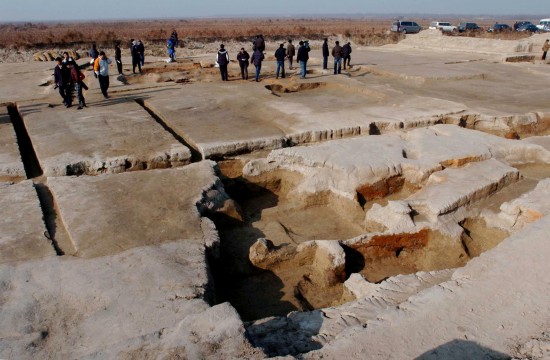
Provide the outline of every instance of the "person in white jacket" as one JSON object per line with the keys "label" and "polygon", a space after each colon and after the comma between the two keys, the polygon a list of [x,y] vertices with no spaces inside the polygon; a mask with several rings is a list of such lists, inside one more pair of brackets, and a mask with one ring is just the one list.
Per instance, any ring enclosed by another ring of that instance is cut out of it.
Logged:
{"label": "person in white jacket", "polygon": [[101,91],[105,99],[109,98],[108,97],[109,79],[108,66],[112,63],[111,59],[107,58],[105,52],[101,51],[98,58],[95,60],[94,67],[94,71],[98,78]]}

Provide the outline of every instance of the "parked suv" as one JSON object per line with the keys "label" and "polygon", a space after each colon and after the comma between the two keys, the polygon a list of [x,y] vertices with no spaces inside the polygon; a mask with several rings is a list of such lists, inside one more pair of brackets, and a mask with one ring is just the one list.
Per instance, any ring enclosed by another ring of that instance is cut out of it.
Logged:
{"label": "parked suv", "polygon": [[417,33],[421,31],[422,27],[415,22],[413,21],[394,21],[391,27],[391,31],[396,32],[401,32],[407,34],[413,33]]}
{"label": "parked suv", "polygon": [[471,31],[480,31],[481,29],[476,23],[468,22],[461,22],[458,27],[458,31],[462,33],[462,32]]}
{"label": "parked suv", "polygon": [[443,32],[452,32],[457,31],[457,27],[452,25],[448,22],[439,22],[435,21],[430,23],[429,29],[435,29],[440,30]]}

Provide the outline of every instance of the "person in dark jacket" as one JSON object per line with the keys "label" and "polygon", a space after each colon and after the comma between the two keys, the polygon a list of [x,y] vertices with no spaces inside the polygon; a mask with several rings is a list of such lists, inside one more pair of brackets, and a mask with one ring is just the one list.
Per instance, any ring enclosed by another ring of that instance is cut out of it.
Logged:
{"label": "person in dark jacket", "polygon": [[301,68],[301,79],[305,79],[306,78],[307,70],[307,62],[309,59],[309,50],[310,52],[309,43],[306,41],[300,41],[299,44],[300,46],[297,53],[297,60],[300,64]]}
{"label": "person in dark jacket", "polygon": [[224,44],[220,44],[220,49],[217,54],[216,61],[219,66],[221,75],[222,81],[228,81],[228,70],[227,70],[229,62],[229,57],[228,52],[224,49]]}
{"label": "person in dark jacket", "polygon": [[290,38],[288,41],[287,51],[289,62],[289,69],[292,70],[293,58],[296,54],[294,44],[293,46],[292,41]]}
{"label": "person in dark jacket", "polygon": [[334,74],[341,74],[342,55],[343,53],[342,47],[339,45],[339,41],[336,41],[334,46],[332,50],[332,55],[334,59]]}
{"label": "person in dark jacket", "polygon": [[285,61],[286,56],[287,58],[286,49],[284,48],[284,44],[280,44],[280,46],[276,51],[274,55],[276,59],[276,65],[277,63],[276,70],[276,77],[278,80],[280,71],[282,68],[282,72],[281,77],[285,79],[285,67],[284,69]]}
{"label": "person in dark jacket", "polygon": [[138,68],[140,74],[142,73],[141,64],[141,58],[139,44],[137,40],[135,40],[132,44],[132,52],[131,50],[132,56],[132,66],[134,75],[136,73],[135,69]]}
{"label": "person in dark jacket", "polygon": [[96,58],[99,57],[99,51],[97,50],[97,46],[94,42],[94,44],[92,44],[92,48],[90,50],[89,54],[91,58],[91,59],[95,61]]}
{"label": "person in dark jacket", "polygon": [[343,59],[343,65],[344,71],[346,68],[346,63],[348,68],[352,67],[351,66],[350,63],[352,50],[350,41],[342,47]]}
{"label": "person in dark jacket", "polygon": [[141,67],[145,66],[144,65],[144,61],[145,55],[144,56],[145,50],[144,45],[141,40],[137,40],[137,50],[138,50]]}
{"label": "person in dark jacket", "polygon": [[259,50],[262,52],[265,50],[265,41],[263,37],[263,35],[257,35],[256,39],[254,41],[253,45],[253,49],[254,51],[258,49]]}
{"label": "person in dark jacket", "polygon": [[58,89],[59,93],[63,100],[63,104],[67,107],[70,107],[72,104],[71,81],[71,77],[70,70],[67,65],[68,64],[63,64],[61,56],[56,59],[57,64],[54,70],[54,89]]}
{"label": "person in dark jacket", "polygon": [[241,71],[241,75],[243,80],[248,80],[248,70],[250,55],[246,52],[244,48],[241,48],[241,49],[237,56],[237,59],[239,63]]}
{"label": "person in dark jacket", "polygon": [[174,47],[178,47],[179,43],[179,40],[177,31],[174,29],[171,35],[172,40],[173,38],[174,43]]}
{"label": "person in dark jacket", "polygon": [[257,48],[254,52],[252,56],[251,61],[254,65],[256,69],[256,73],[255,80],[257,82],[259,82],[260,73],[262,64],[262,62],[264,59],[264,55],[262,51],[261,51]]}
{"label": "person in dark jacket", "polygon": [[117,42],[115,45],[115,60],[117,67],[118,73],[119,75],[123,75],[123,69],[121,55],[121,51],[120,42]]}
{"label": "person in dark jacket", "polygon": [[328,58],[330,53],[329,52],[328,40],[326,37],[322,46],[323,64],[323,68],[324,70],[328,69]]}
{"label": "person in dark jacket", "polygon": [[[97,45],[94,43],[93,45],[92,43],[92,47],[89,53],[89,54],[91,58],[90,64],[94,64],[96,60],[99,56],[99,52],[97,49]],[[95,72],[94,75],[95,77]]]}

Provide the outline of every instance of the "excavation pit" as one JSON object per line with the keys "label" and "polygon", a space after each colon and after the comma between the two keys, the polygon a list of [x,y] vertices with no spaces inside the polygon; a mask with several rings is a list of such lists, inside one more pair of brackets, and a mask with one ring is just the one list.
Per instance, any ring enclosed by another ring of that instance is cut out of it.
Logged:
{"label": "excavation pit", "polygon": [[295,93],[300,92],[317,89],[321,88],[326,86],[326,83],[316,82],[311,82],[311,83],[289,84],[291,85],[276,84],[266,85],[265,88],[275,93]]}
{"label": "excavation pit", "polygon": [[[269,316],[282,315],[294,310],[309,310],[330,305],[340,300],[342,293],[342,281],[325,287],[323,292],[316,292],[315,281],[312,276],[316,252],[303,243],[315,240],[325,241],[352,238],[364,232],[363,224],[364,212],[356,202],[336,198],[330,194],[316,194],[312,196],[300,196],[292,192],[302,175],[286,171],[278,171],[252,179],[244,179],[238,171],[239,161],[226,161],[219,164],[220,171],[226,176],[224,183],[226,193],[239,204],[243,221],[218,217],[215,221],[221,238],[221,257],[214,266],[215,278],[220,302],[229,301],[239,312],[244,320],[253,320]],[[260,239],[268,239],[274,247],[283,249],[295,254],[264,269],[252,265],[249,257],[250,249]],[[301,246],[307,248],[296,255],[294,250]]]}

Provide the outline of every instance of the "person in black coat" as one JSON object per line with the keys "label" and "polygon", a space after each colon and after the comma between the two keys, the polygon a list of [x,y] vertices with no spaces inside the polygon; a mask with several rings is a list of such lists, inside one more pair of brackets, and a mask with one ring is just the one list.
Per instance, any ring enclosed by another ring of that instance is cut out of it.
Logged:
{"label": "person in black coat", "polygon": [[285,70],[284,66],[285,62],[285,58],[287,57],[286,50],[284,47],[284,44],[280,44],[280,46],[276,51],[274,55],[275,56],[277,65],[276,70],[276,77],[278,80],[280,71],[282,68],[282,78],[285,78]]}
{"label": "person in black coat", "polygon": [[139,53],[139,57],[141,66],[142,68],[144,66],[145,50],[144,45],[141,40],[138,40],[137,48]]}
{"label": "person in black coat", "polygon": [[115,60],[117,67],[118,73],[119,75],[123,75],[123,70],[121,56],[121,51],[120,42],[117,42],[115,45]]}
{"label": "person in black coat", "polygon": [[63,100],[63,104],[67,107],[71,107],[72,103],[72,94],[71,87],[72,89],[71,76],[71,72],[67,65],[62,62],[62,57],[56,58],[57,64],[54,70],[54,89],[58,89],[59,93]]}
{"label": "person in black coat", "polygon": [[241,48],[241,49],[237,56],[237,59],[239,63],[241,71],[241,75],[243,80],[248,80],[248,70],[250,55],[246,52],[244,48]]}
{"label": "person in black coat", "polygon": [[299,44],[300,46],[297,53],[297,60],[300,64],[301,68],[301,79],[305,79],[306,78],[307,70],[307,62],[309,59],[309,54],[308,54],[310,50],[309,43],[306,41],[300,41]]}
{"label": "person in black coat", "polygon": [[253,43],[253,51],[258,50],[262,52],[265,50],[265,41],[263,37],[263,35],[257,35],[257,36]]}
{"label": "person in black coat", "polygon": [[142,73],[141,64],[141,59],[140,50],[139,46],[138,41],[134,40],[132,44],[131,50],[132,58],[132,63],[133,71],[134,75],[136,72],[135,70],[137,66],[140,74]]}
{"label": "person in black coat", "polygon": [[262,62],[264,59],[264,55],[262,51],[261,51],[257,48],[254,52],[251,58],[251,60],[254,65],[256,69],[256,72],[255,81],[259,83],[259,79],[261,70]]}
{"label": "person in black coat", "polygon": [[351,57],[351,53],[352,51],[350,42],[348,42],[342,47],[343,59],[343,65],[344,71],[346,68],[346,63],[348,67],[351,67],[350,63]]}
{"label": "person in black coat", "polygon": [[228,71],[229,57],[228,53],[225,49],[223,44],[220,45],[220,50],[218,51],[216,61],[219,66],[221,75],[222,81],[228,81]]}
{"label": "person in black coat", "polygon": [[328,58],[330,54],[329,51],[328,40],[326,37],[322,46],[323,64],[323,68],[324,70],[328,69]]}

